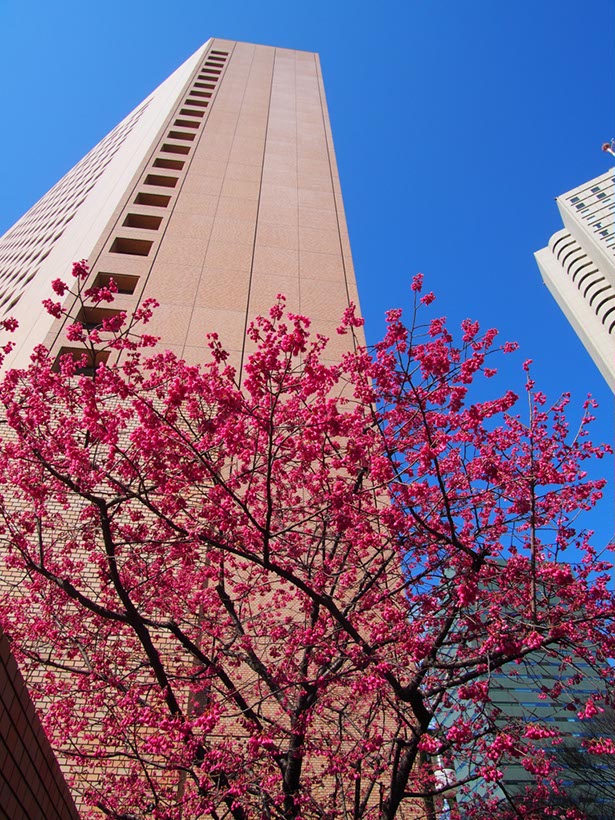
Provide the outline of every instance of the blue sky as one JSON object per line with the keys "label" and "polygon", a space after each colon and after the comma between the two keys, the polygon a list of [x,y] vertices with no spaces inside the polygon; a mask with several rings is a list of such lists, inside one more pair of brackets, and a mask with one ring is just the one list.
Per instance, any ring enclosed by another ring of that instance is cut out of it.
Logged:
{"label": "blue sky", "polygon": [[[615,4],[610,0],[524,0],[509,4],[487,0],[369,0],[256,1],[248,0],[111,0],[90,4],[70,0],[0,0],[0,106],[5,115],[0,140],[4,160],[0,235],[210,35],[320,52],[363,312],[370,342],[379,338],[385,309],[408,304],[410,278],[420,270],[437,296],[437,312],[456,324],[469,316],[519,342],[522,351],[503,366],[505,385],[522,391],[521,361],[532,357],[537,385],[554,399],[563,391],[572,391],[575,413],[589,391],[600,401],[595,439],[613,441],[613,396],[541,281],[533,255],[561,225],[553,197],[609,169],[609,157],[600,151],[601,143],[615,136]],[[604,544],[613,532],[612,464],[599,467],[612,483],[608,497],[590,521]]]}

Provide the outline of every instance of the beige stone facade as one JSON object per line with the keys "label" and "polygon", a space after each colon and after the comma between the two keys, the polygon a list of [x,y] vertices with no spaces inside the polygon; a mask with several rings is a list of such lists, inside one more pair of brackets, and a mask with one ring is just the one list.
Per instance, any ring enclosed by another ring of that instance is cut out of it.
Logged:
{"label": "beige stone facade", "polygon": [[[211,39],[190,58],[0,239],[0,312],[20,320],[15,350],[5,366],[23,366],[35,345],[44,341],[55,356],[68,349],[60,322],[53,322],[39,304],[52,295],[51,282],[58,277],[66,279],[72,261],[88,258],[93,283],[113,277],[121,289],[111,309],[131,311],[150,296],[161,303],[147,331],[160,337],[161,345],[194,364],[207,350],[206,333],[217,332],[239,370],[247,356],[246,327],[255,314],[266,313],[279,294],[285,294],[289,310],[311,316],[313,329],[330,337],[329,360],[338,359],[353,341],[334,332],[346,307],[358,299],[318,55],[311,53]],[[74,810],[68,801],[59,816],[70,817]],[[94,322],[101,317],[94,311],[82,320]]]}
{"label": "beige stone facade", "polygon": [[[192,363],[202,357],[207,332],[217,331],[239,366],[245,356],[245,330],[250,317],[267,311],[280,292],[287,297],[289,310],[310,315],[316,330],[330,337],[329,357],[338,358],[349,342],[334,331],[348,303],[358,299],[318,54],[212,39],[123,121],[121,134],[111,141],[113,159],[95,149],[87,170],[96,180],[75,213],[76,222],[85,216],[94,226],[87,236],[61,236],[12,310],[22,321],[16,352],[7,365],[24,364],[34,344],[43,339],[54,351],[62,346],[61,326],[52,324],[38,306],[56,276],[65,276],[71,260],[88,257],[94,278],[112,275],[125,286],[113,308],[132,309],[145,297],[154,297],[161,303],[149,330],[161,338],[161,344]],[[15,243],[14,228],[0,240],[0,265],[3,249]],[[74,189],[73,170],[58,186],[64,191]],[[32,223],[40,203],[19,222]],[[100,227],[100,209],[106,213],[106,224]]]}

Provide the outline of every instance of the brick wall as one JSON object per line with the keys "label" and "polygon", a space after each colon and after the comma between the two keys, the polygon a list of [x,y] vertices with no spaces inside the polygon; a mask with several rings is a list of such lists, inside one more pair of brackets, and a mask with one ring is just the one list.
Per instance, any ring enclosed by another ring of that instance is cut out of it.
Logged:
{"label": "brick wall", "polygon": [[78,820],[78,815],[68,789],[11,652],[7,637],[0,630],[0,817],[15,820]]}

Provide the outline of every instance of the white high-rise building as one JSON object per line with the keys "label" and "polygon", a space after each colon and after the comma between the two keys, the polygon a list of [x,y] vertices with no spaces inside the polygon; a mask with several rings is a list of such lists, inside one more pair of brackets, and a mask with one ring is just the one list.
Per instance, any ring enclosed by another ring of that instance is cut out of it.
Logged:
{"label": "white high-rise building", "polygon": [[615,199],[614,168],[604,174],[556,198],[557,204],[565,227],[552,236],[547,247],[535,254],[543,279],[611,388],[615,392],[615,246],[614,223]]}

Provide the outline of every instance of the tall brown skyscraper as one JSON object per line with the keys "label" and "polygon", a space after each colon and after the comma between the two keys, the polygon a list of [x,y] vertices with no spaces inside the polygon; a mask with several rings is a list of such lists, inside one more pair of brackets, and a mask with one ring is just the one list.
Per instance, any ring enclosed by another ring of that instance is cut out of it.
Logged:
{"label": "tall brown skyscraper", "polygon": [[318,331],[332,337],[331,356],[335,357],[347,342],[333,333],[348,302],[358,300],[318,56],[312,53],[213,39],[207,42],[79,163],[0,239],[0,310],[20,320],[16,350],[8,366],[25,363],[34,344],[43,340],[54,350],[62,345],[58,330],[41,306],[41,299],[52,295],[50,282],[65,274],[74,260],[88,257],[94,277],[114,276],[123,290],[114,307],[131,310],[146,294],[161,302],[150,329],[165,345],[191,363],[201,357],[207,331],[217,331],[240,365],[244,352],[247,319],[268,309],[279,292],[286,295],[290,309],[311,316]]}
{"label": "tall brown skyscraper", "polygon": [[[0,316],[16,316],[20,325],[8,367],[25,365],[34,346],[44,341],[55,356],[68,349],[60,328],[41,306],[42,300],[53,295],[50,282],[66,275],[73,261],[88,258],[92,281],[104,282],[111,275],[121,288],[113,308],[132,311],[144,297],[154,297],[161,303],[147,331],[161,337],[161,344],[192,363],[200,359],[206,348],[206,333],[216,330],[239,368],[245,356],[245,329],[251,317],[267,311],[279,293],[286,294],[289,309],[310,315],[315,330],[332,338],[327,355],[336,359],[347,349],[349,337],[334,334],[345,307],[358,300],[318,56],[311,53],[212,39],[196,52],[19,220],[0,240]],[[36,742],[23,735],[23,714],[33,715],[22,686],[22,709],[18,697],[11,701],[15,707],[3,724],[0,750],[12,764],[3,783],[0,811],[13,818],[42,816],[34,790],[43,788],[32,779],[25,761],[40,759],[41,731],[35,727]],[[43,791],[66,794],[58,772],[50,765]],[[58,817],[74,817],[68,801],[58,808]],[[28,748],[16,750],[14,737],[20,730]],[[8,692],[5,666],[0,686]],[[95,309],[85,321],[100,321]]]}

